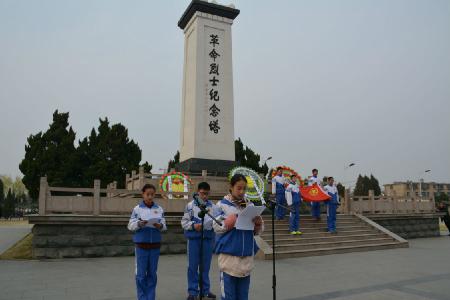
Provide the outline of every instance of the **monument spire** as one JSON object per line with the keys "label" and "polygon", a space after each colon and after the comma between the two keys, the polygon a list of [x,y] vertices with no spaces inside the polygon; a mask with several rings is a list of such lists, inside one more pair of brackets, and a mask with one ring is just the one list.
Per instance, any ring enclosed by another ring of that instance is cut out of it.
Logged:
{"label": "monument spire", "polygon": [[205,1],[193,0],[186,9],[177,25],[185,32],[184,54],[183,87],[182,99],[180,163],[177,167],[178,170],[197,173],[203,170],[220,175],[226,175],[230,168],[234,166],[235,157],[234,142],[234,116],[231,26],[240,11],[231,6],[226,6]]}

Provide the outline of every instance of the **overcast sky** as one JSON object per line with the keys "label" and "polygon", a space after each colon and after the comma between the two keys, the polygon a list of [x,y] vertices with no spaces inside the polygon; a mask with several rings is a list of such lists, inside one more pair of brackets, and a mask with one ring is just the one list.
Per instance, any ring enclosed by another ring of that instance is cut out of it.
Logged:
{"label": "overcast sky", "polygon": [[[305,177],[315,166],[321,175],[333,175],[343,182],[353,181],[358,173],[373,174],[383,183],[399,180],[418,180],[425,169],[433,170],[424,179],[445,182],[450,182],[450,1],[440,0],[256,1],[234,0],[234,5],[242,11],[233,24],[233,53],[235,120],[235,135],[264,157],[273,156],[270,166],[284,164],[292,167]],[[27,136],[47,129],[54,109],[70,113],[70,122],[80,140],[98,125],[98,117],[108,117],[112,122],[124,124],[143,151],[143,158],[154,165],[154,172],[165,166],[179,147],[179,138],[183,57],[183,33],[177,26],[177,21],[190,1],[79,1],[44,0],[36,1],[0,0],[0,174],[19,175],[18,165],[23,156]],[[343,171],[349,162],[356,163],[355,167]]]}

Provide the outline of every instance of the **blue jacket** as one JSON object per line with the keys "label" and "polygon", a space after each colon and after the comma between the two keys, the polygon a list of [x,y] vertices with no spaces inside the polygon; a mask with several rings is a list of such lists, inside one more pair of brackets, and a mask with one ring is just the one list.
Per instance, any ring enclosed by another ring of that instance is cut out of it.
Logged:
{"label": "blue jacket", "polygon": [[[187,204],[181,222],[182,227],[184,230],[184,234],[187,239],[201,239],[201,232],[194,229],[194,224],[201,224],[201,219],[198,215],[200,209],[197,204],[196,200],[193,200]],[[204,239],[214,239],[215,235],[214,231],[212,227],[212,219],[206,215],[204,222],[204,229],[203,233],[204,235]],[[210,201],[206,201],[207,208],[213,216],[216,214],[216,206]]]}
{"label": "blue jacket", "polygon": [[[142,200],[141,203],[134,208],[131,215],[128,225],[128,229],[134,232],[133,239],[134,243],[161,243],[161,231],[167,230],[166,223],[164,216],[164,212],[162,208],[153,202],[153,204],[150,208],[145,205]],[[154,218],[158,218],[160,223],[163,227],[159,229],[153,227],[149,224],[143,227],[139,227],[138,223],[140,220],[148,220]]]}
{"label": "blue jacket", "polygon": [[[226,232],[224,225],[220,226],[215,224],[214,228],[216,232],[216,238],[215,253],[218,254],[222,253],[240,257],[247,256],[254,256],[259,249],[254,238],[254,234],[253,230],[239,230],[234,228]],[[217,204],[218,208],[217,218],[224,221],[228,215],[234,214],[238,214],[242,209],[230,201],[224,198]],[[252,205],[254,204],[248,201],[247,205]]]}

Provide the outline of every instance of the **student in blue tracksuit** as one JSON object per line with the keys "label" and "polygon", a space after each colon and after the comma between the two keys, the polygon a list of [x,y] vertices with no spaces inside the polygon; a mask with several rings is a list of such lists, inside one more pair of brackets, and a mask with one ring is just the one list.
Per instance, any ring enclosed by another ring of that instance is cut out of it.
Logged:
{"label": "student in blue tracksuit", "polygon": [[216,240],[215,251],[218,255],[218,262],[220,271],[221,291],[221,300],[248,300],[250,280],[250,274],[254,266],[254,256],[258,249],[254,237],[263,231],[263,219],[259,216],[254,218],[254,230],[239,230],[234,227],[238,215],[246,207],[254,204],[245,198],[245,194],[247,186],[247,178],[241,174],[235,174],[230,181],[230,194],[226,195],[217,205],[217,217],[222,223],[221,227],[215,222],[213,226],[216,233]]}
{"label": "student in blue tracksuit", "polygon": [[[276,194],[276,200],[277,204],[279,204],[283,206],[286,206],[285,190],[285,183],[286,185],[285,179],[282,174],[282,168],[278,166],[276,176],[275,175],[272,179],[272,194]],[[276,219],[279,220],[283,220],[285,216],[286,212],[285,213],[285,208],[277,205],[276,210]]]}
{"label": "student in blue tracksuit", "polygon": [[[311,211],[312,217],[316,219],[317,221],[320,220],[321,210],[321,203],[319,202],[311,202]],[[320,188],[321,182],[321,181],[318,177],[318,171],[317,169],[313,169],[312,171],[312,175],[308,180],[308,186],[311,186],[315,184],[319,186]]]}
{"label": "student in blue tracksuit", "polygon": [[333,177],[328,177],[328,183],[324,188],[327,193],[331,197],[329,201],[327,201],[327,228],[328,232],[332,234],[336,234],[337,233],[336,228],[336,218],[337,208],[340,204],[338,192],[337,188],[334,184],[334,180]]}
{"label": "student in blue tracksuit", "polygon": [[[188,285],[188,295],[187,300],[196,300],[200,293],[199,286],[199,278],[201,239],[201,234],[202,228],[201,223],[201,219],[198,215],[200,211],[199,205],[204,204],[213,216],[215,213],[215,204],[208,200],[210,189],[210,185],[206,182],[202,182],[198,184],[197,195],[202,203],[195,199],[188,203],[185,209],[181,222],[182,227],[184,230],[184,234],[188,241],[187,250],[188,248],[188,269],[187,273]],[[216,296],[210,290],[210,283],[209,274],[215,239],[215,234],[213,228],[213,220],[207,215],[205,215],[203,233],[202,270],[202,296],[207,299],[216,299]]]}
{"label": "student in blue tracksuit", "polygon": [[300,218],[299,214],[301,199],[300,193],[299,186],[295,180],[296,176],[295,175],[291,175],[289,183],[286,188],[286,201],[292,210],[290,213],[289,226],[289,230],[292,235],[300,235],[303,233],[299,229],[299,224]]}
{"label": "student in blue tracksuit", "polygon": [[133,209],[128,225],[128,229],[134,232],[133,241],[135,244],[135,263],[136,267],[135,274],[138,300],[154,300],[157,281],[157,269],[160,252],[161,238],[161,232],[166,230],[166,223],[163,209],[153,201],[155,195],[156,189],[152,184],[145,184],[142,190],[143,201]]}

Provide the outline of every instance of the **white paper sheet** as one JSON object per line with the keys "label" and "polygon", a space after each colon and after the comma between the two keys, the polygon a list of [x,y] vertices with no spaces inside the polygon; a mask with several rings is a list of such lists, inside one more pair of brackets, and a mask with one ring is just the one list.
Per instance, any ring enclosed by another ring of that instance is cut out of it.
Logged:
{"label": "white paper sheet", "polygon": [[158,225],[161,221],[161,218],[151,218],[153,219],[144,220],[147,221],[147,224],[144,226],[154,228],[156,227],[152,224],[158,223]]}
{"label": "white paper sheet", "polygon": [[265,207],[263,206],[248,206],[241,212],[239,214],[235,224],[236,229],[243,230],[254,230],[254,224],[253,220],[256,216],[260,216],[265,209]]}

